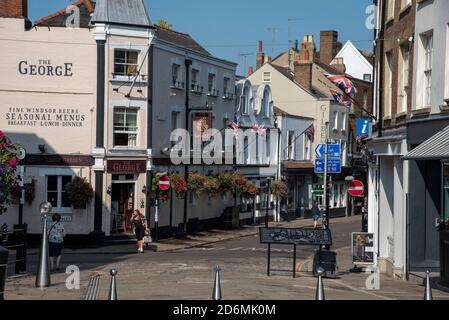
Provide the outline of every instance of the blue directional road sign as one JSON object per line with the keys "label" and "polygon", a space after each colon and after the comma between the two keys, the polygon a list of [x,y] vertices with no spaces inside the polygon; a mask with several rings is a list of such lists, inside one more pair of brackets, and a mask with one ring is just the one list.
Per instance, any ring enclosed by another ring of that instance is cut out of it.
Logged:
{"label": "blue directional road sign", "polygon": [[[328,160],[328,164],[327,173],[331,174],[334,173],[341,173],[341,160],[339,159],[333,159],[329,158]],[[324,173],[324,160],[322,159],[316,159],[315,162],[315,173]]]}
{"label": "blue directional road sign", "polygon": [[365,118],[361,117],[363,118],[357,118],[356,121],[356,133],[357,137],[368,137],[370,136],[371,120],[370,118]]}
{"label": "blue directional road sign", "polygon": [[[328,144],[328,158],[340,158],[341,156],[341,145],[339,144]],[[319,159],[323,159],[325,155],[325,144],[319,144],[316,148],[315,150],[317,158]]]}

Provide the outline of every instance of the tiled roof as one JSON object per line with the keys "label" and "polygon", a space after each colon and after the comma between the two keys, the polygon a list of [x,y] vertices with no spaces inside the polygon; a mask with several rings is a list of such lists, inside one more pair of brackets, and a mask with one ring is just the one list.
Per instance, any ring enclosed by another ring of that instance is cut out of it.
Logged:
{"label": "tiled roof", "polygon": [[206,55],[212,55],[195,40],[188,34],[179,32],[161,27],[155,24],[155,28],[157,29],[156,38],[173,44],[193,50]]}
{"label": "tiled roof", "polygon": [[72,11],[68,8],[75,6],[79,7],[80,13],[80,27],[85,28],[90,26],[91,15],[94,11],[95,7],[95,3],[90,0],[79,0],[65,8],[47,16],[37,20],[35,23],[36,26],[50,26],[65,27],[67,19],[72,15]]}
{"label": "tiled roof", "polygon": [[95,12],[92,18],[92,23],[105,23],[136,26],[147,27],[153,27],[145,6],[143,0],[97,0]]}

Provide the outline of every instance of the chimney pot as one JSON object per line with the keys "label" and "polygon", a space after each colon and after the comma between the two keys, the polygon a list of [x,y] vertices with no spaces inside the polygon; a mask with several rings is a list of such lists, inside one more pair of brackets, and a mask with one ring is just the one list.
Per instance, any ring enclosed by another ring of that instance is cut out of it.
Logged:
{"label": "chimney pot", "polygon": [[253,67],[249,67],[248,72],[248,76],[251,76],[254,72]]}
{"label": "chimney pot", "polygon": [[259,40],[259,52],[262,53],[263,51],[263,41],[261,40]]}
{"label": "chimney pot", "polygon": [[334,30],[330,30],[326,31],[320,31],[320,58],[321,62],[326,63],[324,64],[330,65],[330,64],[341,48],[341,44],[338,41],[338,32]]}

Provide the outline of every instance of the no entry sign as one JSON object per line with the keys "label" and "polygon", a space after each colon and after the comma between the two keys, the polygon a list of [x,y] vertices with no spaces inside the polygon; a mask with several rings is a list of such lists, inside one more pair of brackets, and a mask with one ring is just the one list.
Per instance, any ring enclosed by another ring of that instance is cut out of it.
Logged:
{"label": "no entry sign", "polygon": [[354,180],[349,183],[348,194],[354,197],[358,197],[363,196],[365,190],[364,189],[364,185],[361,181],[355,180]]}
{"label": "no entry sign", "polygon": [[164,176],[160,178],[158,184],[160,190],[165,191],[169,189],[170,187],[170,180],[168,176]]}

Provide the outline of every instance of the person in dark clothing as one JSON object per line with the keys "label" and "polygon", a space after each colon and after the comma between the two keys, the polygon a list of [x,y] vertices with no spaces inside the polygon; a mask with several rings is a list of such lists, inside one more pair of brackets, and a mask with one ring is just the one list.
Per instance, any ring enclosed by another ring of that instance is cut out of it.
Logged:
{"label": "person in dark clothing", "polygon": [[145,231],[148,227],[146,221],[145,216],[142,215],[139,210],[134,210],[134,211],[131,218],[131,223],[132,223],[134,227],[134,231],[137,239],[138,249],[139,254],[144,252],[143,246],[144,248],[144,241],[143,239],[145,235]]}
{"label": "person in dark clothing", "polygon": [[311,214],[314,222],[314,226],[315,230],[317,228],[317,224],[320,217],[320,210],[318,204],[319,203],[315,200],[314,200],[311,211]]}

